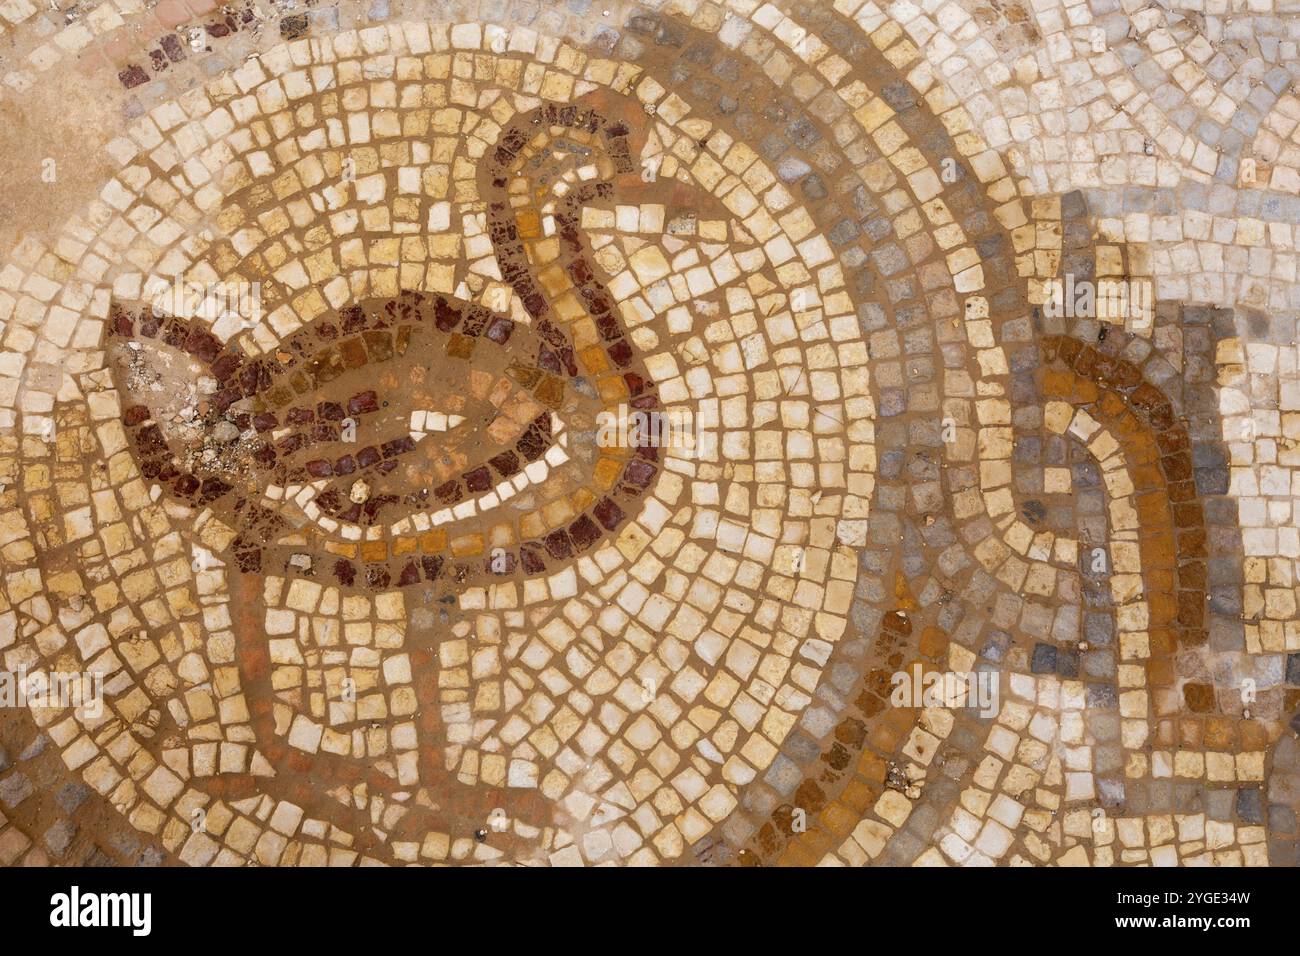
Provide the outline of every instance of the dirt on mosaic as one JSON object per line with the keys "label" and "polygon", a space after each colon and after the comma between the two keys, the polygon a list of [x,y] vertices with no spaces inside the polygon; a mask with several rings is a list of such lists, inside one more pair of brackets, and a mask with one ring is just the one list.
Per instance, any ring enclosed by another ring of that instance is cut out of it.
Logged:
{"label": "dirt on mosaic", "polygon": [[0,133],[7,172],[0,195],[0,865],[1249,866],[1296,865],[1300,798],[1300,279],[1300,23],[1294,3],[1205,4],[683,0],[306,0],[0,1]]}

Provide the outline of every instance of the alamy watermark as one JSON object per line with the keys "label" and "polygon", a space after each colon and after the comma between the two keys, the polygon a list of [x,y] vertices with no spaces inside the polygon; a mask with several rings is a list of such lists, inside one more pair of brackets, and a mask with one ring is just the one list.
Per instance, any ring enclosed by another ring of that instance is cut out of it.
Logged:
{"label": "alamy watermark", "polygon": [[93,928],[114,927],[131,929],[133,937],[150,936],[151,924],[152,894],[147,892],[82,892],[79,886],[73,885],[67,893],[55,893],[50,899],[50,926],[58,928]]}
{"label": "alamy watermark", "polygon": [[222,321],[233,322],[246,329],[262,322],[262,298],[260,282],[204,282],[186,279],[179,274],[170,278],[154,277],[146,281],[144,297],[156,319],[168,316],[201,318],[215,325]]}
{"label": "alamy watermark", "polygon": [[687,457],[692,457],[704,450],[713,430],[703,424],[700,416],[688,408],[657,409],[649,410],[631,409],[625,404],[620,404],[616,410],[604,410],[596,415],[596,443],[599,448],[614,448],[652,447],[680,451]]}
{"label": "alamy watermark", "polygon": [[991,671],[957,672],[924,671],[920,663],[907,670],[895,672],[890,679],[893,689],[890,696],[892,706],[903,708],[974,708],[984,717],[994,717],[999,711],[1000,691],[999,674]]}
{"label": "alamy watermark", "polygon": [[1050,279],[1045,284],[1046,298],[1043,305],[1044,315],[1053,318],[1092,318],[1113,323],[1123,323],[1132,330],[1150,328],[1154,313],[1154,294],[1151,280],[1143,278],[1123,278],[1077,279],[1073,273],[1066,273],[1063,277]]}
{"label": "alamy watermark", "polygon": [[102,714],[104,681],[103,674],[98,672],[42,672],[28,673],[25,667],[15,671],[0,671],[0,708],[51,708],[55,709],[80,708],[87,718],[96,719]]}

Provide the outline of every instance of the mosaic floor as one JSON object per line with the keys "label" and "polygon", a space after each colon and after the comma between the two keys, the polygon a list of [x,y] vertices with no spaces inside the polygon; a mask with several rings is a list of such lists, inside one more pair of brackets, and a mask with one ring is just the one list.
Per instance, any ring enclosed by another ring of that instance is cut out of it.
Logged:
{"label": "mosaic floor", "polygon": [[1300,4],[1295,0],[819,0],[482,1],[0,0],[0,548],[0,865],[561,865],[1284,866],[1296,864],[1300,797],[1300,280]]}

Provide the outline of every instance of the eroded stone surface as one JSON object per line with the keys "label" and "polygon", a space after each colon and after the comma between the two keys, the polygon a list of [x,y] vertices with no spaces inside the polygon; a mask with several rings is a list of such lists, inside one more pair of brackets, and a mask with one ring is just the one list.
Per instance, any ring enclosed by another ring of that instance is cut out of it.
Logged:
{"label": "eroded stone surface", "polygon": [[1284,9],[1197,13],[1112,5],[614,2],[319,5],[303,11],[112,0],[63,15],[20,3],[0,10],[17,52],[0,104],[27,121],[77,75],[100,83],[102,179],[67,183],[70,146],[13,145],[70,210],[6,244],[0,276],[0,646],[6,673],[102,675],[102,705],[7,708],[0,731],[0,863],[844,865],[1288,865],[1295,862],[1300,676],[1295,577],[1296,195],[1295,19]]}

